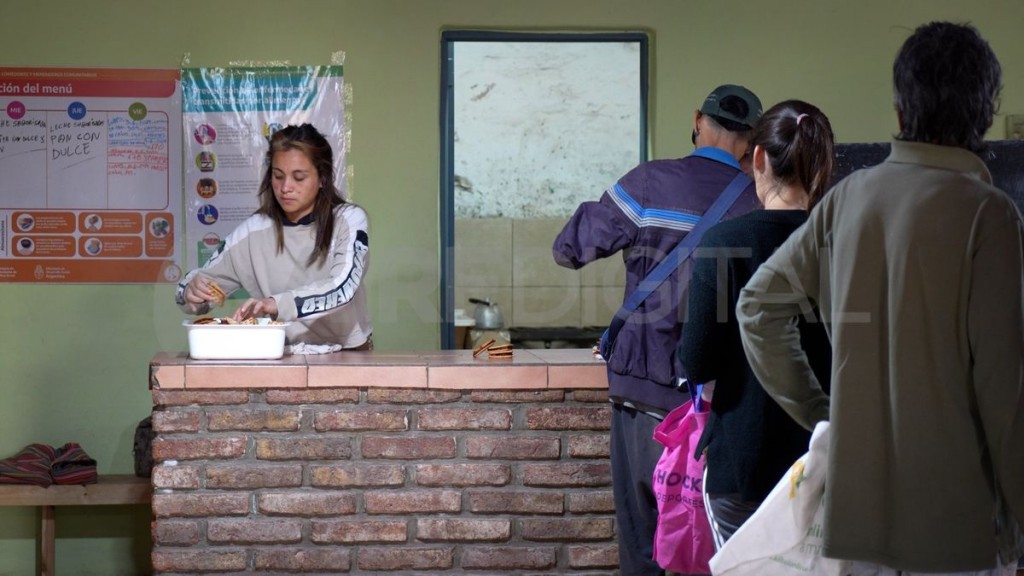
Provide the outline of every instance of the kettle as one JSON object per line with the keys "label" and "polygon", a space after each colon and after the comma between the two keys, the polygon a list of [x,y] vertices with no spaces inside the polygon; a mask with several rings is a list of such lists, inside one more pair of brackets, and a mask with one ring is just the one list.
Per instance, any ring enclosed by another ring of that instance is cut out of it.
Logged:
{"label": "kettle", "polygon": [[504,319],[500,307],[496,304],[487,299],[469,298],[469,302],[476,305],[473,315],[476,329],[493,330],[497,330],[504,327]]}

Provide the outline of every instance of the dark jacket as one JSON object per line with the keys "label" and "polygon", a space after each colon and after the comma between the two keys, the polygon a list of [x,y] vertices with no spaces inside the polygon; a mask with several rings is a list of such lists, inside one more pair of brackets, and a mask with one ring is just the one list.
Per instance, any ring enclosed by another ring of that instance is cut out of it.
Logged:
{"label": "dark jacket", "polygon": [[[811,433],[794,421],[764,390],[749,366],[741,343],[735,310],[740,291],[755,271],[808,217],[803,210],[760,210],[717,225],[708,231],[695,252],[687,312],[679,354],[687,378],[697,383],[715,381],[711,412],[697,451],[707,450],[707,478],[703,489],[710,494],[738,494],[746,501],[762,501],[795,460],[807,451]],[[831,348],[822,323],[800,320],[801,343],[813,370],[827,393],[830,378]]]}
{"label": "dark jacket", "polygon": [[[603,194],[600,200],[582,203],[553,242],[553,257],[559,265],[576,269],[590,262],[622,251],[626,269],[625,298],[698,222],[700,217],[739,172],[739,165],[724,151],[712,149],[723,161],[695,155],[679,159],[649,161],[634,168]],[[680,337],[680,304],[684,300],[690,265],[685,264],[639,306],[619,334],[608,362],[610,395],[613,399],[666,412],[684,402],[688,395],[674,386],[678,371],[675,353]],[[726,218],[749,212],[759,204],[751,183],[727,213]]]}

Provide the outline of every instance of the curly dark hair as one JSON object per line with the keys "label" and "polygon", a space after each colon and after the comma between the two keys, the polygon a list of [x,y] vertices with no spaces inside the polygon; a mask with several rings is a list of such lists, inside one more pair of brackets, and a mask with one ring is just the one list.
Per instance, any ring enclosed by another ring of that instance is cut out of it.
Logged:
{"label": "curly dark hair", "polygon": [[991,125],[998,106],[998,98],[1001,88],[1001,65],[988,43],[972,25],[946,22],[933,22],[919,26],[903,45],[894,61],[893,78],[895,101],[902,123],[897,139],[965,148],[978,153],[985,149],[983,137]]}

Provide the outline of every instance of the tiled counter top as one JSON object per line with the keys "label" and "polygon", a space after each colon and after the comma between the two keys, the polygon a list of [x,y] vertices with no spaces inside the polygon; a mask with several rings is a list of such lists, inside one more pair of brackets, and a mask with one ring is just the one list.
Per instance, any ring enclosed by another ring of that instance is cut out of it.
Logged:
{"label": "tiled counter top", "polygon": [[473,358],[470,350],[406,352],[343,352],[319,355],[288,355],[279,360],[261,361],[202,361],[189,359],[186,353],[158,353],[150,364],[150,387],[156,389],[275,388],[365,387],[382,388],[479,389],[483,378],[491,389],[542,389],[607,388],[605,363],[593,357],[591,349],[516,349],[512,360],[490,360],[485,357]]}

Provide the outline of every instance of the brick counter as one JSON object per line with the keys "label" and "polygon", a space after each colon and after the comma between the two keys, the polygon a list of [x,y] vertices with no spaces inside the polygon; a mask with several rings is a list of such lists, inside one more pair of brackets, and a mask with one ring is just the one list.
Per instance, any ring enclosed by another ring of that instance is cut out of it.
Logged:
{"label": "brick counter", "polygon": [[617,575],[617,552],[608,445],[610,414],[604,365],[587,350],[516,350],[513,361],[473,359],[467,350],[415,353],[350,352],[315,356],[287,356],[279,361],[231,362],[193,361],[183,355],[158,354],[150,365],[154,429],[153,566],[155,574],[256,573],[442,574],[447,573]]}

